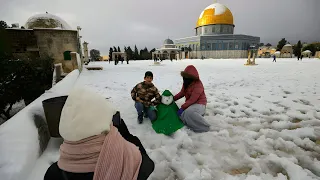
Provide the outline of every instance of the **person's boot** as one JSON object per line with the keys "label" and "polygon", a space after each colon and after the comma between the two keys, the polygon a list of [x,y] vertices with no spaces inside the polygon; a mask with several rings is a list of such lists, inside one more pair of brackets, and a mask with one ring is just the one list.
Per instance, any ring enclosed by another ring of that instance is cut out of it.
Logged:
{"label": "person's boot", "polygon": [[138,123],[141,124],[142,124],[143,120],[143,113],[142,115],[138,115]]}

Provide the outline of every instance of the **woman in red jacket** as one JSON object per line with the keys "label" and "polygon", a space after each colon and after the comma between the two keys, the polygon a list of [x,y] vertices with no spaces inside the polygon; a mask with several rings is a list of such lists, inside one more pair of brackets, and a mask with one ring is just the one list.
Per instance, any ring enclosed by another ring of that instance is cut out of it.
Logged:
{"label": "woman in red jacket", "polygon": [[186,102],[182,105],[178,112],[178,114],[183,122],[187,126],[192,130],[196,132],[206,132],[210,130],[210,126],[203,117],[205,112],[207,101],[203,85],[199,77],[199,74],[197,70],[193,65],[188,65],[185,70],[180,73],[183,78],[183,85],[181,90],[178,94],[174,96],[174,100],[176,101],[184,97],[186,98]]}

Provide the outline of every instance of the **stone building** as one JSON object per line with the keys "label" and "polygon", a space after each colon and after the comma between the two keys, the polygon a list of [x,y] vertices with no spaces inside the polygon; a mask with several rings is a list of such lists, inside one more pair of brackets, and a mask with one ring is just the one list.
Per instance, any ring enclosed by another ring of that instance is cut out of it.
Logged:
{"label": "stone building", "polygon": [[292,58],[293,56],[293,46],[291,44],[287,44],[282,48],[281,53],[281,55],[279,55],[283,58]]}
{"label": "stone building", "polygon": [[152,59],[172,59],[177,59],[180,51],[180,49],[176,47],[176,46],[172,40],[171,39],[167,39],[163,42],[163,46],[161,48],[157,49],[156,50],[156,51],[152,53]]}
{"label": "stone building", "polygon": [[180,54],[181,58],[202,58],[200,57],[209,58],[244,58],[248,57],[248,50],[251,45],[257,46],[260,42],[260,37],[238,34],[234,34],[234,28],[235,28],[233,15],[231,11],[224,5],[219,3],[214,3],[206,8],[200,15],[198,19],[197,24],[195,30],[195,36],[187,37],[174,40],[177,47],[182,50]]}
{"label": "stone building", "polygon": [[269,58],[273,55],[275,54],[276,50],[276,48],[275,47],[261,46],[263,47],[259,47],[258,53],[258,57],[263,58]]}
{"label": "stone building", "polygon": [[11,45],[12,54],[14,58],[18,59],[35,58],[42,58],[49,57],[53,58],[55,64],[61,63],[63,67],[64,72],[68,73],[69,72],[76,68],[77,60],[71,57],[76,57],[72,55],[72,51],[81,55],[81,46],[80,37],[77,30],[71,29],[69,25],[58,17],[47,13],[33,16],[29,18],[25,25],[25,29],[12,28],[6,29],[9,37],[9,41]]}

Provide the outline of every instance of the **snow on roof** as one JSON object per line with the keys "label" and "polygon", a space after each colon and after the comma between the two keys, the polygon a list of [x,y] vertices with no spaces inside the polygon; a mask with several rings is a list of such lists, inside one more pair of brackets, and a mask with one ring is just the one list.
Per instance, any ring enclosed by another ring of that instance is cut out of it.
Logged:
{"label": "snow on roof", "polygon": [[199,18],[202,18],[203,15],[205,10],[211,9],[215,9],[215,14],[213,15],[220,15],[225,13],[228,8],[224,5],[219,3],[215,3],[213,4],[209,5],[211,6],[206,7],[204,11],[201,12],[203,13],[201,13]]}
{"label": "snow on roof", "polygon": [[303,52],[305,53],[311,53],[311,51],[310,50],[306,50],[306,51]]}
{"label": "snow on roof", "polygon": [[158,49],[155,50],[159,51],[168,51],[175,50],[179,51],[181,49],[177,48],[162,48]]}
{"label": "snow on roof", "polygon": [[275,54],[281,54],[281,52],[280,51],[276,51]]}
{"label": "snow on roof", "polygon": [[174,45],[174,42],[170,39],[166,39],[163,44],[168,45]]}
{"label": "snow on roof", "polygon": [[33,16],[30,17],[27,21],[24,28],[31,29],[33,28],[29,26],[31,26],[36,22],[40,20],[42,20],[44,21],[43,24],[44,27],[37,27],[38,25],[37,23],[36,28],[45,28],[48,26],[53,26],[52,29],[56,29],[60,28],[64,30],[73,30],[69,24],[61,18],[55,15],[47,13],[43,14],[37,14]]}
{"label": "snow on roof", "polygon": [[291,44],[287,44],[284,46],[288,47],[292,47],[292,45]]}

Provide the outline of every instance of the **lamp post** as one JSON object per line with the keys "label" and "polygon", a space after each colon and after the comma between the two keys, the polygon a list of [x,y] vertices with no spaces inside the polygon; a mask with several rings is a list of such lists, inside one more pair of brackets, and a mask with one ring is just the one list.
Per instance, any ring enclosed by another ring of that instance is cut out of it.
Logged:
{"label": "lamp post", "polygon": [[78,45],[78,52],[80,56],[81,60],[82,63],[83,61],[83,57],[81,44],[81,40],[82,36],[80,36],[80,31],[83,29],[79,26],[77,26],[77,31]]}
{"label": "lamp post", "polygon": [[84,63],[88,63],[89,61],[88,46],[89,43],[87,43],[86,40],[83,44],[84,58]]}

